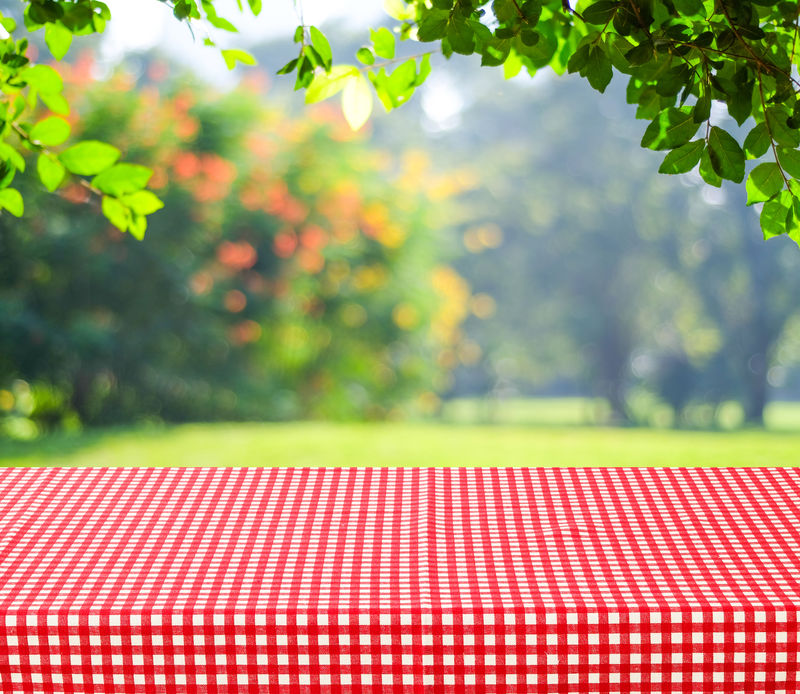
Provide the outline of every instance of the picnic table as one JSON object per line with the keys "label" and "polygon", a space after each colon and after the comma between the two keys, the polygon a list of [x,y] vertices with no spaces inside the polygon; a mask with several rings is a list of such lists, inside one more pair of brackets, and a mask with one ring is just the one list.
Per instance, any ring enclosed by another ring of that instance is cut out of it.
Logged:
{"label": "picnic table", "polygon": [[0,470],[0,690],[4,692],[331,692],[335,691],[603,693],[664,692],[797,692],[800,591],[800,471],[792,469],[678,468],[68,468],[12,469]]}

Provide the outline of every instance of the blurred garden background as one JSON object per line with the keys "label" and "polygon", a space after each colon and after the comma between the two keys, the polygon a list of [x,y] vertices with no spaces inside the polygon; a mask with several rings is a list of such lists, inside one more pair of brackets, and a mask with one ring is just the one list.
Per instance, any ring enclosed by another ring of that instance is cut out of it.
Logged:
{"label": "blurred garden background", "polygon": [[[469,59],[443,61],[417,98],[392,115],[379,114],[353,134],[335,104],[308,105],[273,73],[286,59],[286,42],[254,45],[260,67],[236,70],[232,78],[180,61],[159,45],[121,50],[113,33],[58,65],[74,108],[69,118],[75,136],[103,139],[155,170],[152,185],[166,206],[152,217],[144,242],[111,227],[88,192],[77,183],[54,196],[40,187],[32,163],[20,182],[28,208],[21,219],[0,215],[0,460],[1,464],[490,465],[665,465],[794,464],[800,460],[800,252],[786,236],[765,242],[740,187],[711,188],[693,174],[671,178],[656,174],[661,156],[637,147],[644,127],[614,82],[603,97],[578,80],[542,72],[534,78],[503,79],[502,68],[476,70]],[[353,55],[363,32],[342,23],[325,27],[338,55]]]}

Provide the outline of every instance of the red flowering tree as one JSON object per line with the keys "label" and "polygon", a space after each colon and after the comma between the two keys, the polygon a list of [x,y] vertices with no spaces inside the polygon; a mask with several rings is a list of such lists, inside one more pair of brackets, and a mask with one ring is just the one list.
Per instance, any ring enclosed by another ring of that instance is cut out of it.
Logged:
{"label": "red flowering tree", "polygon": [[467,311],[469,291],[462,279],[439,261],[445,200],[458,184],[431,173],[422,154],[411,152],[397,158],[371,148],[361,135],[354,135],[335,110],[323,106],[295,118],[246,87],[225,96],[207,95],[206,90],[161,81],[163,66],[153,65],[137,89],[126,73],[87,88],[88,62],[80,61],[63,74],[74,109],[70,127],[75,134],[112,143],[132,166],[146,161],[153,172],[148,184],[166,204],[150,217],[146,244],[113,228],[95,196],[79,183],[63,187],[59,196],[44,194],[32,176],[19,182],[36,212],[18,220],[0,216],[0,405],[9,415],[56,421],[69,413],[88,423],[101,423],[155,416],[172,420],[223,418],[279,419],[297,416],[386,417],[435,406],[434,392],[446,384],[446,368],[461,339],[459,326]]}

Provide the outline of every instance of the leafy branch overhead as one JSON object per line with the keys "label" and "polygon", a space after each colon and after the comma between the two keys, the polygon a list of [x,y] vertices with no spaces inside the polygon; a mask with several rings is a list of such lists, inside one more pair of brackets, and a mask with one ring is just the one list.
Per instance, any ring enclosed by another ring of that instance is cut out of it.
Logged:
{"label": "leafy branch overhead", "polygon": [[[12,17],[0,14],[0,157],[0,210],[19,217],[25,212],[23,196],[13,185],[16,174],[25,170],[31,159],[35,159],[38,177],[45,188],[53,193],[74,180],[96,196],[101,211],[114,226],[140,239],[144,237],[148,216],[164,206],[158,197],[146,188],[153,173],[151,169],[143,165],[121,162],[122,152],[112,145],[95,140],[68,142],[72,129],[69,121],[70,105],[64,95],[64,84],[58,72],[50,64],[33,64],[27,34],[41,30],[53,59],[60,60],[66,56],[75,37],[103,32],[111,14],[106,4],[98,0],[25,0],[22,25]],[[176,19],[208,25],[226,31],[236,31],[234,24],[218,15],[211,0],[177,0],[168,2]],[[239,62],[250,66],[256,62],[247,52],[236,49],[221,50],[221,56],[231,70]],[[260,11],[260,0],[248,0],[254,14]],[[215,45],[208,37],[204,43]],[[42,109],[49,112],[41,118]]]}
{"label": "leafy branch overhead", "polygon": [[[786,233],[800,243],[800,81],[796,78],[799,3],[779,0],[578,0],[574,5],[568,0],[386,0],[385,5],[396,26],[373,30],[352,64],[335,64],[329,41],[316,26],[299,26],[293,35],[299,51],[279,72],[294,75],[296,89],[306,89],[306,102],[315,102],[340,93],[344,115],[353,128],[359,128],[370,116],[375,95],[387,110],[402,106],[429,76],[431,53],[479,55],[483,66],[502,66],[506,77],[550,67],[557,73],[577,73],[603,93],[616,72],[628,76],[627,99],[647,122],[641,146],[666,153],[659,170],[667,174],[683,174],[696,168],[707,183],[719,187],[725,179],[740,183],[746,179],[748,203],[761,205],[761,223],[765,238]],[[9,17],[1,20],[10,37],[2,42],[1,68],[4,126],[0,155],[4,167],[0,185],[0,206],[14,213],[22,212],[22,199],[9,188],[15,171],[25,164],[20,152],[26,148],[39,151],[39,173],[45,186],[55,190],[66,175],[83,175],[58,155],[49,150],[64,133],[64,126],[45,120],[43,125],[26,122],[38,98],[57,115],[68,110],[51,70],[28,64],[26,39],[15,39],[16,25]],[[28,30],[44,29],[46,41],[55,59],[65,56],[73,36],[101,31],[109,17],[108,7],[97,0],[27,0],[25,18]],[[137,233],[144,230],[140,221],[156,203],[128,197],[146,186],[123,194],[101,189],[96,178],[85,182],[104,196],[103,208],[115,224]],[[235,32],[234,24],[218,15],[213,0],[175,0],[171,5],[176,19]],[[726,128],[713,102],[724,105],[730,117],[747,130],[742,139]],[[230,48],[221,52],[229,67],[254,62],[246,52]],[[397,42],[432,44],[419,50],[401,50]],[[250,12],[260,13],[261,0],[248,0]],[[750,169],[747,160],[757,160]]]}

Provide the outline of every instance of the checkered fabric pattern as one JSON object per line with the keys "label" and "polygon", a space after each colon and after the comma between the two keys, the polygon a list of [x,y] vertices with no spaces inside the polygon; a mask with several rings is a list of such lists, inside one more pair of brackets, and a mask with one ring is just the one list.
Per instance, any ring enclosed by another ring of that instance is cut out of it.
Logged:
{"label": "checkered fabric pattern", "polygon": [[800,691],[798,627],[800,604],[800,469],[646,469],[642,468],[351,469],[7,469],[0,472],[0,692],[329,692],[333,691],[602,693],[729,692],[792,693]]}

